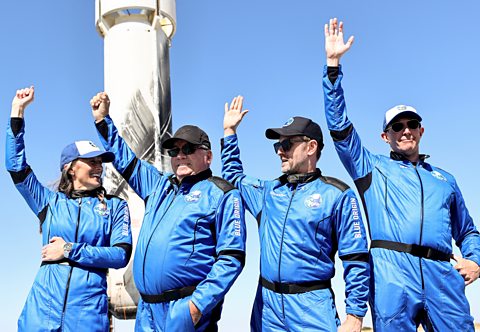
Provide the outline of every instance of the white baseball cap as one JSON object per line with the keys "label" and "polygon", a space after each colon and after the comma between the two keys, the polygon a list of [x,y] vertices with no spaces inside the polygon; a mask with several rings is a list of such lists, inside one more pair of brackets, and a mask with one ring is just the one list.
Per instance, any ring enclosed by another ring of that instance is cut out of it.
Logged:
{"label": "white baseball cap", "polygon": [[398,105],[386,111],[383,123],[383,131],[385,131],[388,126],[393,122],[393,120],[397,119],[401,117],[406,117],[416,119],[421,122],[422,118],[418,113],[414,107],[406,105]]}

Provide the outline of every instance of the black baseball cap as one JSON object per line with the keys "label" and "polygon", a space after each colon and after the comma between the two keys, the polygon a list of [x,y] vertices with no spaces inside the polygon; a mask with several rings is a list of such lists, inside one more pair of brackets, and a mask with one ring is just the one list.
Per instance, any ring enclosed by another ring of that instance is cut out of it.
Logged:
{"label": "black baseball cap", "polygon": [[205,146],[209,149],[211,149],[211,144],[208,135],[200,128],[196,126],[192,125],[186,125],[181,127],[175,132],[174,136],[166,140],[162,143],[162,147],[166,149],[170,149],[174,148],[175,143],[179,140],[184,140],[192,144]]}
{"label": "black baseball cap", "polygon": [[306,136],[317,141],[319,146],[319,149],[322,150],[324,145],[323,142],[323,135],[320,126],[316,123],[310,119],[298,116],[296,116],[287,120],[284,125],[280,128],[270,128],[266,130],[265,134],[268,139],[278,139],[282,136]]}

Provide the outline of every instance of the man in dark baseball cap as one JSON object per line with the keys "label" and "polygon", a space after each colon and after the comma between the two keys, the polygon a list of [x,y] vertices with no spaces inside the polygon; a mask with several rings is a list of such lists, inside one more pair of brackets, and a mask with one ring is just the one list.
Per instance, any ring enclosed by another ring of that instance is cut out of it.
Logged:
{"label": "man in dark baseball cap", "polygon": [[[222,147],[222,175],[239,189],[248,211],[256,218],[261,232],[260,273],[260,282],[251,318],[251,331],[272,331],[320,330],[336,331],[339,324],[331,291],[331,281],[335,268],[334,258],[337,250],[344,266],[348,266],[344,275],[346,294],[347,312],[352,315],[363,316],[367,310],[368,282],[369,273],[367,240],[355,194],[347,185],[335,178],[323,176],[317,165],[323,145],[323,136],[319,125],[310,119],[298,116],[292,117],[282,127],[266,129],[266,138],[275,140],[274,149],[281,162],[282,177],[270,181],[257,179],[244,174],[238,144],[236,129],[247,112],[243,110],[243,96],[233,98],[230,108],[225,104],[224,127],[224,137]],[[304,308],[317,308],[308,311]],[[350,331],[358,331],[353,329],[344,329]]]}
{"label": "man in dark baseball cap", "polygon": [[[321,151],[324,147],[323,140],[323,135],[320,126],[316,123],[310,119],[298,116],[294,116],[296,117],[289,118],[281,128],[270,128],[266,130],[265,134],[268,139],[273,139],[277,140],[283,137],[305,136],[316,141],[318,145],[317,154],[319,159]],[[275,147],[276,153],[281,144]]]}

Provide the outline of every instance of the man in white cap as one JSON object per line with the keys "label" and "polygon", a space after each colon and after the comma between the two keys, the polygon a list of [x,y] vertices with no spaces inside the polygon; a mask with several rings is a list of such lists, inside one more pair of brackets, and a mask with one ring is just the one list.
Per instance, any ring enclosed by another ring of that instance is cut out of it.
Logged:
{"label": "man in white cap", "polygon": [[[349,50],[353,42],[353,36],[344,44],[342,21],[338,24],[335,18],[325,25],[327,65],[324,71],[323,82],[327,123],[339,157],[354,181],[362,199],[369,227],[371,242],[370,260],[372,274],[370,292],[370,301],[375,331],[416,331],[420,324],[428,331],[474,331],[473,319],[470,315],[469,304],[465,296],[465,286],[476,280],[480,273],[480,236],[467,210],[461,193],[453,176],[445,171],[426,162],[427,155],[419,154],[419,144],[424,132],[421,122],[422,118],[412,106],[399,105],[389,109],[385,114],[381,137],[391,147],[390,157],[373,154],[362,145],[360,138],[347,116],[346,107],[341,81],[343,75],[340,64],[340,57]],[[463,258],[452,256],[452,238],[461,251]],[[450,262],[451,256],[457,263],[454,267]]]}

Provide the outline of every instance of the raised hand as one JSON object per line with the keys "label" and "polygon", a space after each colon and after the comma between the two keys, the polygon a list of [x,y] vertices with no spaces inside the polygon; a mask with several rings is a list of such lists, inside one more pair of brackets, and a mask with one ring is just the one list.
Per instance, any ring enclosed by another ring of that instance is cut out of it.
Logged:
{"label": "raised hand", "polygon": [[19,117],[23,118],[25,108],[33,101],[34,97],[34,87],[32,86],[30,87],[17,90],[15,95],[12,101],[11,117]]}
{"label": "raised hand", "polygon": [[242,110],[243,106],[243,97],[239,95],[240,96],[234,97],[229,107],[228,103],[225,103],[224,126],[224,136],[228,136],[236,133],[236,130],[243,118],[249,111],[247,110]]}
{"label": "raised hand", "polygon": [[355,37],[350,36],[346,43],[344,42],[343,27],[343,22],[338,23],[337,18],[332,18],[334,19],[330,19],[329,24],[325,24],[324,30],[325,32],[325,48],[328,66],[339,66],[340,58],[349,50],[353,43]]}
{"label": "raised hand", "polygon": [[109,114],[109,110],[110,102],[108,95],[104,92],[99,92],[90,100],[90,104],[92,109],[92,114],[96,122],[100,122],[102,120]]}

